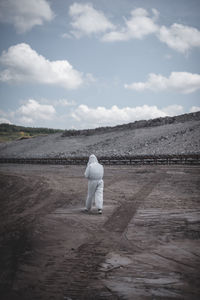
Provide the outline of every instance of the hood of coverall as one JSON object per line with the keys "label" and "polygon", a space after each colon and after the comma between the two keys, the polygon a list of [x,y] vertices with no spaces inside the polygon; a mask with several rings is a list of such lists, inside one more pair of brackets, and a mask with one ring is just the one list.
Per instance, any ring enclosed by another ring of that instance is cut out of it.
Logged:
{"label": "hood of coverall", "polygon": [[98,161],[97,157],[93,154],[91,155],[90,156],[88,161],[88,165],[90,165],[92,163],[98,163]]}
{"label": "hood of coverall", "polygon": [[99,180],[103,178],[103,172],[104,174],[103,166],[97,162],[99,161],[93,153],[92,155],[90,155],[87,166],[85,173],[85,177],[89,179],[95,180]]}

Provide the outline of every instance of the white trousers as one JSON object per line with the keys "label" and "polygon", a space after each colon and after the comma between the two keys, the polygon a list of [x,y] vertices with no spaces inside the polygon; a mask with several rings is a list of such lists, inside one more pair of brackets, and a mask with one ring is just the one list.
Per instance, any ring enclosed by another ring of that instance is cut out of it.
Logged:
{"label": "white trousers", "polygon": [[104,183],[102,179],[100,180],[88,180],[88,193],[86,201],[86,207],[89,211],[91,208],[94,201],[95,203],[95,207],[96,205],[97,209],[102,209],[103,207],[103,193]]}

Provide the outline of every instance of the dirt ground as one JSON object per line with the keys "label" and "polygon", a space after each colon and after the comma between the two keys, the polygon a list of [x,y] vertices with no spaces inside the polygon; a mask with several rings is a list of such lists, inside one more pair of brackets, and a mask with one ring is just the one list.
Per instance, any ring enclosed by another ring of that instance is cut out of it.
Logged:
{"label": "dirt ground", "polygon": [[110,300],[121,299],[135,300],[146,299],[200,299],[200,166],[105,166],[104,210],[102,215],[98,215],[95,206],[91,213],[87,214],[82,212],[87,192],[87,181],[83,176],[85,166],[16,165],[0,164],[0,184],[1,188],[0,211],[0,294],[2,300],[61,299],[106,299]]}

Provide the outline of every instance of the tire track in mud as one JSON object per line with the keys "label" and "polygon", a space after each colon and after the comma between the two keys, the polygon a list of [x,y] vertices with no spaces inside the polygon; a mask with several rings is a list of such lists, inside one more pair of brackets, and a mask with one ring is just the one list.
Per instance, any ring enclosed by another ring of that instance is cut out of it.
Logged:
{"label": "tire track in mud", "polygon": [[101,299],[115,300],[120,298],[119,297],[103,285],[100,280],[101,274],[99,270],[101,265],[105,260],[108,253],[114,249],[118,249],[122,246],[120,244],[123,239],[123,233],[140,205],[151,192],[159,181],[165,177],[164,173],[158,173],[153,176],[152,180],[143,186],[131,199],[127,200],[117,207],[111,217],[106,221],[101,229],[97,230],[89,240],[83,244],[70,256],[65,258],[59,265],[55,266],[54,272],[46,276],[44,286],[48,286],[48,290],[38,290],[38,300],[42,293],[43,299],[70,299],[76,300]]}
{"label": "tire track in mud", "polygon": [[164,175],[160,173],[155,175],[154,176],[150,182],[143,186],[141,190],[140,190],[135,194],[133,198],[129,199],[118,207],[104,225],[105,230],[121,233],[125,230],[140,205],[151,192],[154,188],[156,184],[157,185]]}

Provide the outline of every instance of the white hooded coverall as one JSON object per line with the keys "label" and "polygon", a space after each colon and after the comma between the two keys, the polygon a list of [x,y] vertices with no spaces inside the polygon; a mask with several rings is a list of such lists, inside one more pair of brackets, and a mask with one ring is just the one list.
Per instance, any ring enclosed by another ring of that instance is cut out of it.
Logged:
{"label": "white hooded coverall", "polygon": [[88,179],[88,192],[86,202],[86,207],[89,211],[92,207],[92,203],[95,202],[95,205],[97,208],[102,210],[103,206],[103,189],[104,185],[103,178],[104,170],[102,165],[98,163],[96,156],[92,154],[93,155],[90,155],[89,159],[85,173],[85,177]]}

